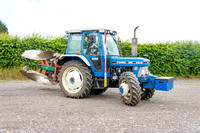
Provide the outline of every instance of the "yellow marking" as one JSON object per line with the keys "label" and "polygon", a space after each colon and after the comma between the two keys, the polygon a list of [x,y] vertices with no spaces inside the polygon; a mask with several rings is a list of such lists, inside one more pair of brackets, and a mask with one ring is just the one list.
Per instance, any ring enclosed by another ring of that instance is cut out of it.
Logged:
{"label": "yellow marking", "polygon": [[107,87],[107,79],[105,77],[104,82],[104,87]]}

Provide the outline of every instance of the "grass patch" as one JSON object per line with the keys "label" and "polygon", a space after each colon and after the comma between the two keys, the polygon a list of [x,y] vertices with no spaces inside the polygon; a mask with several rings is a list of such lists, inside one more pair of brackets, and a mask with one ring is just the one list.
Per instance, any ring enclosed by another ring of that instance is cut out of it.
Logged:
{"label": "grass patch", "polygon": [[6,80],[0,80],[0,83],[5,83],[9,81]]}
{"label": "grass patch", "polygon": [[28,79],[24,77],[20,72],[20,69],[22,68],[15,67],[13,68],[0,68],[0,81],[1,79],[0,83],[5,82],[7,80],[26,80]]}

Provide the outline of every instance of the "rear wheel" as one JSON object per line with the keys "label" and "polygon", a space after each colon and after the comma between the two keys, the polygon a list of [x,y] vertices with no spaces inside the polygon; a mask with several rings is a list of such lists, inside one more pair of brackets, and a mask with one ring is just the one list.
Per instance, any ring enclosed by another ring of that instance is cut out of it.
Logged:
{"label": "rear wheel", "polygon": [[141,96],[142,101],[143,100],[147,100],[151,98],[152,98],[153,94],[154,96],[155,89],[153,88],[145,88],[143,91],[142,95]]}
{"label": "rear wheel", "polygon": [[137,105],[139,102],[141,98],[141,90],[138,79],[136,77],[132,72],[126,72],[122,73],[122,74],[120,78],[119,84],[119,88],[121,93],[122,99],[123,97],[123,102],[128,105],[133,106]]}
{"label": "rear wheel", "polygon": [[59,79],[59,84],[62,90],[65,95],[66,96],[76,98],[81,98],[86,97],[89,93],[91,89],[92,85],[92,76],[91,72],[86,65],[79,61],[69,61],[63,65],[61,69],[58,77]]}

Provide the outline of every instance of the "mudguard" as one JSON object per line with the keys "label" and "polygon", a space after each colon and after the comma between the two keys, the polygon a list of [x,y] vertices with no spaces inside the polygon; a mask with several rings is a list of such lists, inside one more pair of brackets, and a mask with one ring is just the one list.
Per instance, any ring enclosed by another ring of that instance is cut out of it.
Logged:
{"label": "mudguard", "polygon": [[84,62],[87,66],[91,66],[91,65],[87,59],[82,55],[60,55],[58,62],[64,60],[65,59],[70,60],[70,58],[74,58],[72,57],[78,58]]}

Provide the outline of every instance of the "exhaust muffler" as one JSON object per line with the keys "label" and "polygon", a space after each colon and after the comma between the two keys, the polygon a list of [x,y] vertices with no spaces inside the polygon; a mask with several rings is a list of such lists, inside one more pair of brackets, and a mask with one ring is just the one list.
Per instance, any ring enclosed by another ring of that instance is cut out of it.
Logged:
{"label": "exhaust muffler", "polygon": [[131,51],[131,55],[136,57],[137,55],[137,41],[138,39],[136,37],[136,31],[139,26],[137,26],[134,30],[134,38],[132,38],[132,44]]}

